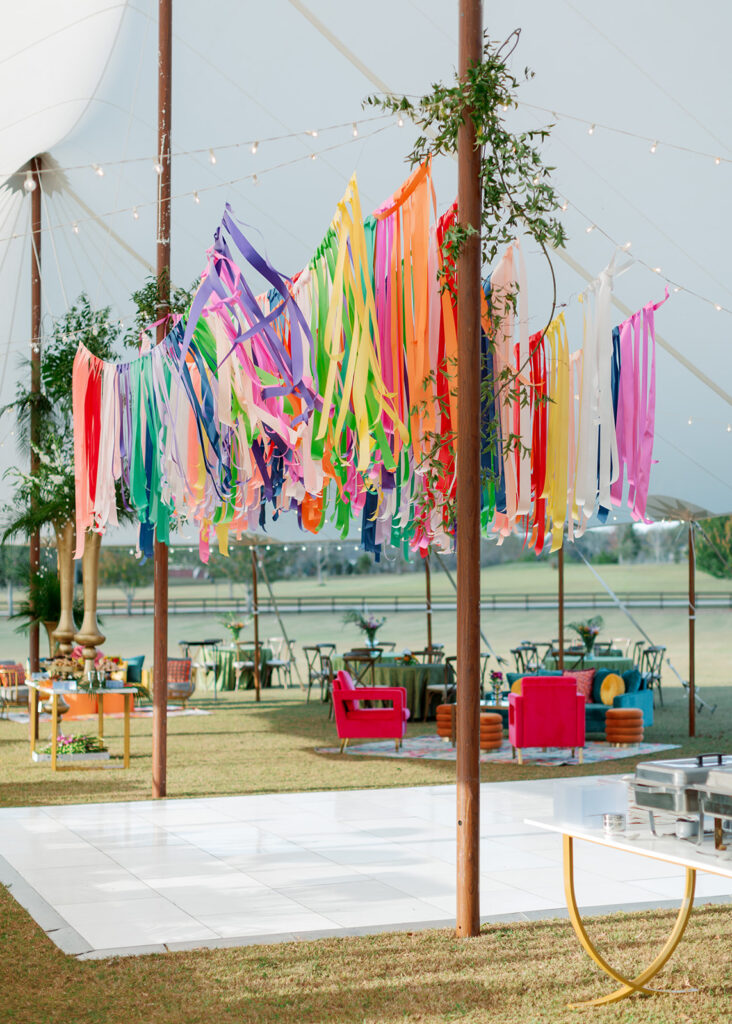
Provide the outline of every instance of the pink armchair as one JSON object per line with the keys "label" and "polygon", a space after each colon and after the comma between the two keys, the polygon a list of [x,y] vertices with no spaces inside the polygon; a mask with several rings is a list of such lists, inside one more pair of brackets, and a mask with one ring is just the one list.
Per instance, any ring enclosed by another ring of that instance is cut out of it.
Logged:
{"label": "pink armchair", "polygon": [[576,678],[572,676],[558,677],[533,676],[522,679],[522,694],[510,693],[509,698],[509,741],[517,754],[519,764],[523,763],[522,748],[531,747],[571,748],[574,756],[575,749],[579,748],[579,763],[583,761],[583,748],[585,741],[585,698],[577,692]]}
{"label": "pink armchair", "polygon": [[[342,754],[350,738],[394,738],[397,751],[406,732],[406,723],[411,714],[406,705],[406,689],[402,687],[355,687],[353,680],[348,672],[341,670],[335,676],[332,683],[332,695],[336,727],[341,744],[340,749]],[[391,701],[392,707],[363,707],[360,700]]]}

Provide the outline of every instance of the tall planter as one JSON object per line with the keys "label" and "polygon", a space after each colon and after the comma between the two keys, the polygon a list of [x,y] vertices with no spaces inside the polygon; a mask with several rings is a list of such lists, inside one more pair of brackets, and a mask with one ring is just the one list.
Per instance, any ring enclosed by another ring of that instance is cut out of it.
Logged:
{"label": "tall planter", "polygon": [[70,654],[76,628],[73,617],[74,567],[75,527],[73,519],[68,519],[64,524],[54,523],[57,551],[57,559],[60,594],[60,614],[58,623],[53,634],[58,646],[59,654],[64,655]]}
{"label": "tall planter", "polygon": [[97,601],[99,558],[101,542],[101,534],[89,531],[86,536],[82,564],[84,605],[84,616],[80,630],[74,637],[75,641],[83,646],[84,668],[85,674],[94,668],[96,649],[105,639],[104,635],[100,634],[97,619]]}

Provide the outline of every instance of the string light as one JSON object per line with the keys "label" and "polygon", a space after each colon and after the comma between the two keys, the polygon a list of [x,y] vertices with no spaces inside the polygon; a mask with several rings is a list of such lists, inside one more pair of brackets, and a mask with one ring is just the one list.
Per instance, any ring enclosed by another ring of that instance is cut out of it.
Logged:
{"label": "string light", "polygon": [[162,175],[163,168],[161,163],[157,161],[154,164],[154,170],[157,175],[160,176]]}
{"label": "string light", "polygon": [[715,303],[714,306],[715,310],[719,312],[720,311],[722,310],[722,306],[719,304]]}
{"label": "string light", "polygon": [[306,133],[313,138],[317,138],[319,133],[318,134],[318,130],[311,130]]}
{"label": "string light", "polygon": [[588,129],[588,133],[589,135],[593,135],[594,134],[596,129],[596,126],[593,122]]}
{"label": "string light", "polygon": [[561,211],[566,212],[568,208],[569,204],[567,200],[565,200],[563,204],[561,206]]}
{"label": "string light", "polygon": [[626,251],[630,250],[632,246],[632,242],[628,240],[622,247],[623,250]]}
{"label": "string light", "polygon": [[721,158],[717,156],[716,158],[715,156],[715,165],[719,166],[721,163]]}
{"label": "string light", "polygon": [[352,125],[352,133],[353,137],[357,137],[358,135],[358,127],[356,122],[354,121]]}
{"label": "string light", "polygon": [[74,234],[78,235],[79,233],[79,226],[77,222],[72,223],[72,230]]}
{"label": "string light", "polygon": [[727,433],[732,432],[732,424],[727,424],[726,431],[729,432]]}
{"label": "string light", "polygon": [[193,197],[192,197],[195,204],[200,204],[200,198],[197,191],[193,191]]}
{"label": "string light", "polygon": [[586,233],[590,233],[595,230],[596,226],[594,224],[590,224],[586,229]]}
{"label": "string light", "polygon": [[23,187],[26,192],[33,192],[36,188],[36,182],[32,173],[29,169],[26,173],[23,184]]}
{"label": "string light", "polygon": [[252,182],[255,186],[259,184],[259,180],[258,176],[255,172],[252,176]]}
{"label": "string light", "polygon": [[397,126],[401,128],[402,127],[404,126],[404,121],[401,115],[400,115],[397,120]]}
{"label": "string light", "polygon": [[313,152],[313,153],[310,154],[310,159],[314,161],[317,160],[317,154]]}
{"label": "string light", "polygon": [[139,213],[137,207],[133,207],[132,213],[133,219],[138,220],[139,218]]}
{"label": "string light", "polygon": [[252,155],[256,155],[257,152],[259,147],[259,141],[255,141],[252,145],[250,150]]}
{"label": "string light", "polygon": [[655,140],[650,147],[650,152],[651,154],[655,154],[658,146],[658,142],[659,141]]}
{"label": "string light", "polygon": [[98,164],[92,164],[92,168],[97,176],[103,177],[105,173],[103,167]]}
{"label": "string light", "polygon": [[654,273],[659,274],[661,274],[661,268],[659,267],[654,267],[650,269],[652,269]]}
{"label": "string light", "polygon": [[692,425],[693,423],[693,418],[691,417],[689,417],[687,421],[688,425]]}
{"label": "string light", "polygon": [[212,148],[210,148],[209,151],[209,160],[212,165],[214,165],[217,163],[217,159],[215,154]]}

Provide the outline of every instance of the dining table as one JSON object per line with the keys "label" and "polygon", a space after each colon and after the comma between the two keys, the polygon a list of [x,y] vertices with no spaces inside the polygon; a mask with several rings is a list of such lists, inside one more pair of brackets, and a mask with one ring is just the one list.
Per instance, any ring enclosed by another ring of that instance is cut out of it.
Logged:
{"label": "dining table", "polygon": [[[253,661],[254,655],[254,641],[237,641],[233,643],[214,648],[213,657],[215,668],[213,674],[213,687],[205,686],[217,692],[235,689],[236,679],[236,673],[234,667],[235,661]],[[273,652],[270,647],[260,644],[260,686],[265,687],[271,685],[271,673],[269,669],[269,663],[273,657]],[[239,681],[239,688],[248,689],[254,688],[254,669],[243,669]]]}
{"label": "dining table", "polygon": [[[621,675],[635,666],[632,658],[622,656],[619,651],[616,655],[612,653],[606,655],[590,656],[586,655],[582,657],[575,653],[567,652],[564,658],[564,672],[569,673],[573,670],[605,669]],[[556,671],[559,667],[558,658],[553,655],[546,655],[542,666],[549,671]]]}

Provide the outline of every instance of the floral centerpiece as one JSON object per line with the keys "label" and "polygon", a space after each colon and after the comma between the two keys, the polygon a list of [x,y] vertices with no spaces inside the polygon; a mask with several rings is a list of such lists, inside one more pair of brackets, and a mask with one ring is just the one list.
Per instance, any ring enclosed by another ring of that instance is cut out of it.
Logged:
{"label": "floral centerpiece", "polygon": [[241,632],[250,621],[250,619],[242,620],[237,617],[234,613],[231,613],[218,621],[229,631],[234,642],[238,641],[240,636]]}
{"label": "floral centerpiece", "polygon": [[500,702],[503,686],[504,677],[502,671],[492,670],[490,674],[490,678],[493,691],[494,702],[497,706]]}
{"label": "floral centerpiece", "polygon": [[354,609],[345,613],[343,620],[346,623],[354,623],[360,630],[366,634],[367,640],[369,646],[374,646],[377,632],[387,619],[384,617],[378,618],[368,613],[362,613]]}
{"label": "floral centerpiece", "polygon": [[569,628],[576,632],[580,637],[585,647],[586,654],[590,654],[592,650],[597,637],[604,623],[602,616],[595,616],[589,619],[569,624]]}

